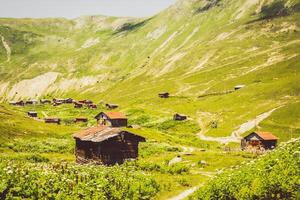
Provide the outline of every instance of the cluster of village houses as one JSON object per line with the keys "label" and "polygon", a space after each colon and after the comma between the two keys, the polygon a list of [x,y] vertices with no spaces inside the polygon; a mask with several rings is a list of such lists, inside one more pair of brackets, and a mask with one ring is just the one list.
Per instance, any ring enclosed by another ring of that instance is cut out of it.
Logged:
{"label": "cluster of village houses", "polygon": [[[122,164],[125,160],[136,159],[138,156],[138,148],[139,142],[144,142],[146,141],[144,137],[140,136],[123,129],[121,128],[128,127],[128,118],[121,112],[110,111],[108,112],[101,112],[94,117],[97,121],[97,125],[93,127],[85,129],[73,135],[76,142],[75,153],[77,163],[88,163],[92,162],[96,164],[112,165],[117,163]],[[273,149],[276,145],[278,138],[271,133],[267,132],[262,132],[256,131],[248,135],[241,140],[241,148],[244,150],[249,148],[266,149]],[[40,100],[40,104],[53,104],[54,107],[62,104],[74,104],[74,108],[81,108],[85,106],[94,110],[98,106],[89,100],[76,101],[70,98],[65,99],[54,99],[52,101],[44,99]],[[26,101],[10,102],[11,105],[18,105],[20,106],[37,104],[39,102],[35,100]],[[172,118],[177,121],[187,120],[189,116],[177,113]],[[60,123],[60,118],[45,118],[45,123]],[[118,104],[106,104],[106,107],[110,110],[118,108]],[[157,94],[161,98],[169,98],[170,94],[167,92]],[[87,122],[88,118],[76,118],[74,122]],[[28,112],[28,116],[33,117],[37,117],[37,113],[33,111]],[[213,123],[211,128],[217,128],[217,124]]]}

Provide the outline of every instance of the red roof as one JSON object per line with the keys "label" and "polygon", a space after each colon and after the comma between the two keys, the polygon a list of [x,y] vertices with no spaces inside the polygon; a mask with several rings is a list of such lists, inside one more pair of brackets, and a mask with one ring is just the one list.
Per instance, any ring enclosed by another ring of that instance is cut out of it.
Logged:
{"label": "red roof", "polygon": [[264,140],[278,140],[279,138],[275,136],[271,133],[270,132],[266,132],[256,131],[258,132],[253,132],[255,133]]}
{"label": "red roof", "polygon": [[127,119],[127,118],[123,113],[119,112],[106,112],[105,115],[106,115],[111,119]]}

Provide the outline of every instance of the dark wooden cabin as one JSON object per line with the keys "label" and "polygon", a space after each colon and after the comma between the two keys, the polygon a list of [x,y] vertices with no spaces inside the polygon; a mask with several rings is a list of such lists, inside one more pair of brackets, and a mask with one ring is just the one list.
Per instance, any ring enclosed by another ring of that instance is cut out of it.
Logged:
{"label": "dark wooden cabin", "polygon": [[162,92],[164,93],[160,93],[157,95],[161,98],[169,98],[170,94],[167,92]]}
{"label": "dark wooden cabin", "polygon": [[105,112],[101,112],[94,118],[97,119],[98,124],[105,125],[113,127],[127,127],[127,124],[128,120],[126,116],[123,113],[119,112],[109,112],[103,113]]}
{"label": "dark wooden cabin", "polygon": [[61,104],[65,103],[65,99],[61,99],[55,98],[53,100],[53,104]]}
{"label": "dark wooden cabin", "polygon": [[45,99],[41,99],[40,102],[42,104],[51,104],[51,100]]}
{"label": "dark wooden cabin", "polygon": [[75,101],[71,98],[66,98],[65,100],[64,98],[64,103],[69,104],[73,103]]}
{"label": "dark wooden cabin", "polygon": [[241,148],[244,150],[249,148],[262,149],[274,149],[276,146],[278,138],[271,133],[267,132],[263,132],[255,131],[257,132],[253,132],[245,137],[241,140]]}
{"label": "dark wooden cabin", "polygon": [[79,100],[78,102],[82,104],[87,104],[85,105],[92,104],[93,104],[93,101],[89,100]]}
{"label": "dark wooden cabin", "polygon": [[28,105],[33,105],[37,104],[38,101],[36,100],[29,100],[25,101],[25,104]]}
{"label": "dark wooden cabin", "polygon": [[88,119],[84,117],[77,117],[79,118],[75,118],[75,123],[76,123],[85,122],[83,123],[88,122]]}
{"label": "dark wooden cabin", "polygon": [[97,109],[97,105],[93,104],[87,104],[87,107],[90,109]]}
{"label": "dark wooden cabin", "polygon": [[74,108],[82,108],[83,106],[83,104],[81,103],[75,102],[74,104]]}
{"label": "dark wooden cabin", "polygon": [[61,120],[62,119],[56,118],[46,118],[44,119],[45,123],[58,124],[60,124]]}
{"label": "dark wooden cabin", "polygon": [[24,106],[25,104],[26,103],[22,100],[15,103],[17,104],[14,105],[20,106]]}
{"label": "dark wooden cabin", "polygon": [[187,119],[187,115],[181,114],[176,113],[173,117],[173,120],[178,121],[183,121]]}
{"label": "dark wooden cabin", "polygon": [[110,104],[108,103],[105,105],[107,109],[111,109],[109,110],[115,109],[119,107],[119,105],[115,104]]}
{"label": "dark wooden cabin", "polygon": [[234,90],[238,90],[244,88],[246,86],[244,85],[236,85],[234,88]]}
{"label": "dark wooden cabin", "polygon": [[139,142],[145,142],[145,138],[134,134],[127,131],[124,131],[118,128],[114,128],[105,126],[97,126],[82,131],[78,133],[73,135],[73,136],[76,141],[75,154],[77,163],[82,164],[93,162],[96,164],[112,165],[117,164],[121,164],[125,161],[130,159],[134,159],[138,158],[138,148]]}
{"label": "dark wooden cabin", "polygon": [[27,113],[29,117],[36,118],[38,116],[37,112],[33,111],[30,111]]}

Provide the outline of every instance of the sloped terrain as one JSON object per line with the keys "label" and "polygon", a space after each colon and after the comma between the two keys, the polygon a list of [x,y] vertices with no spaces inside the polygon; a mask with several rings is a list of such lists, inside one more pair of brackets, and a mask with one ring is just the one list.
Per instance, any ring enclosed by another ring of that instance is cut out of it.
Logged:
{"label": "sloped terrain", "polygon": [[[133,166],[153,177],[161,187],[152,194],[157,198],[164,199],[176,195],[182,191],[206,182],[208,178],[215,175],[217,169],[233,166],[257,156],[239,151],[239,138],[253,130],[269,131],[280,138],[278,142],[284,142],[300,136],[300,57],[299,53],[300,45],[300,0],[179,0],[176,4],[156,15],[149,18],[121,18],[101,16],[87,16],[71,20],[63,19],[0,19],[0,99],[3,105],[0,109],[0,138],[2,142],[0,149],[0,159],[24,162],[26,166],[38,154],[43,162],[57,162],[62,159],[68,162],[74,162],[72,133],[83,127],[94,126],[94,115],[106,109],[104,103],[116,103],[120,105],[118,110],[124,112],[129,118],[129,125],[138,125],[139,129],[129,129],[147,138],[147,142],[141,146],[141,160]],[[9,100],[70,97],[77,99],[91,99],[98,105],[98,109],[93,111],[86,109],[74,110],[72,106],[55,107],[51,106],[27,106],[22,108],[5,105]],[[48,126],[24,117],[25,112],[36,109],[42,119],[44,115],[60,117],[63,121],[62,127]],[[90,122],[79,126],[70,123],[73,117],[84,116],[89,118]],[[182,113],[189,116],[187,121],[177,122],[172,120],[174,113]],[[183,162],[171,167],[167,164],[177,155],[181,155]],[[172,97],[166,99],[158,99],[158,92],[169,91]],[[200,164],[203,159],[210,164],[203,168]],[[245,85],[242,89],[234,90],[235,85]],[[232,152],[224,152],[224,148],[231,148]],[[212,122],[217,123],[217,128],[212,128]]]}

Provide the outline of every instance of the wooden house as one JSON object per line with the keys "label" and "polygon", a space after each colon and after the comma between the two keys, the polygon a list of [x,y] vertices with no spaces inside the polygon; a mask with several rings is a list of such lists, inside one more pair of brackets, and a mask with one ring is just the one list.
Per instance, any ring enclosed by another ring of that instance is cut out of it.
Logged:
{"label": "wooden house", "polygon": [[162,92],[164,93],[160,93],[157,95],[161,98],[169,98],[169,96],[170,96],[168,92]]}
{"label": "wooden house", "polygon": [[34,105],[38,103],[38,101],[36,100],[29,100],[25,101],[25,104],[28,105]]}
{"label": "wooden house", "polygon": [[61,120],[58,118],[46,118],[44,119],[45,123],[59,124],[60,124]]}
{"label": "wooden house", "polygon": [[241,147],[243,150],[246,149],[250,148],[263,149],[271,149],[275,148],[278,140],[278,138],[271,133],[267,132],[265,132],[255,131],[245,137],[241,140]]}
{"label": "wooden house", "polygon": [[74,104],[74,108],[82,108],[84,106],[82,105],[84,104],[75,102]]}
{"label": "wooden house", "polygon": [[53,100],[53,104],[61,104],[65,103],[65,99],[61,99],[55,98]]}
{"label": "wooden house", "polygon": [[181,114],[176,113],[175,115],[174,113],[173,120],[178,121],[183,121],[187,119],[187,115]]}
{"label": "wooden house", "polygon": [[85,105],[92,104],[93,104],[93,101],[89,100],[79,100],[78,102],[82,104],[87,104]]}
{"label": "wooden house", "polygon": [[63,100],[64,102],[65,103],[70,104],[74,102],[75,101],[71,98],[67,98]]}
{"label": "wooden house", "polygon": [[97,109],[97,105],[93,104],[87,104],[87,107],[90,109]]}
{"label": "wooden house", "polygon": [[88,119],[84,117],[77,117],[79,118],[75,118],[75,123],[76,123],[85,122],[83,123],[88,122]]}
{"label": "wooden house", "polygon": [[127,124],[128,120],[126,116],[123,113],[119,112],[101,112],[94,118],[97,119],[98,124],[105,125],[113,127],[127,127]]}
{"label": "wooden house", "polygon": [[37,112],[33,111],[30,111],[27,113],[29,117],[36,118],[38,116]]}
{"label": "wooden house", "polygon": [[115,104],[110,104],[108,103],[105,105],[107,109],[111,109],[109,110],[115,109],[119,107],[119,105]]}
{"label": "wooden house", "polygon": [[58,106],[64,104],[61,102],[55,102],[54,101],[53,106]]}
{"label": "wooden house", "polygon": [[76,141],[75,154],[76,158],[76,162],[82,164],[92,162],[96,164],[102,164],[106,165],[121,164],[125,161],[129,159],[134,159],[138,158],[138,148],[139,142],[145,142],[145,138],[134,134],[127,131],[124,131],[118,128],[114,128],[105,126],[97,126],[79,132],[73,135],[73,137]]}
{"label": "wooden house", "polygon": [[51,104],[51,100],[45,99],[40,99],[40,103],[43,104]]}
{"label": "wooden house", "polygon": [[234,90],[238,90],[244,88],[246,86],[244,85],[238,85],[234,87]]}
{"label": "wooden house", "polygon": [[25,104],[26,103],[22,100],[15,103],[17,104],[14,105],[20,106],[24,106]]}

